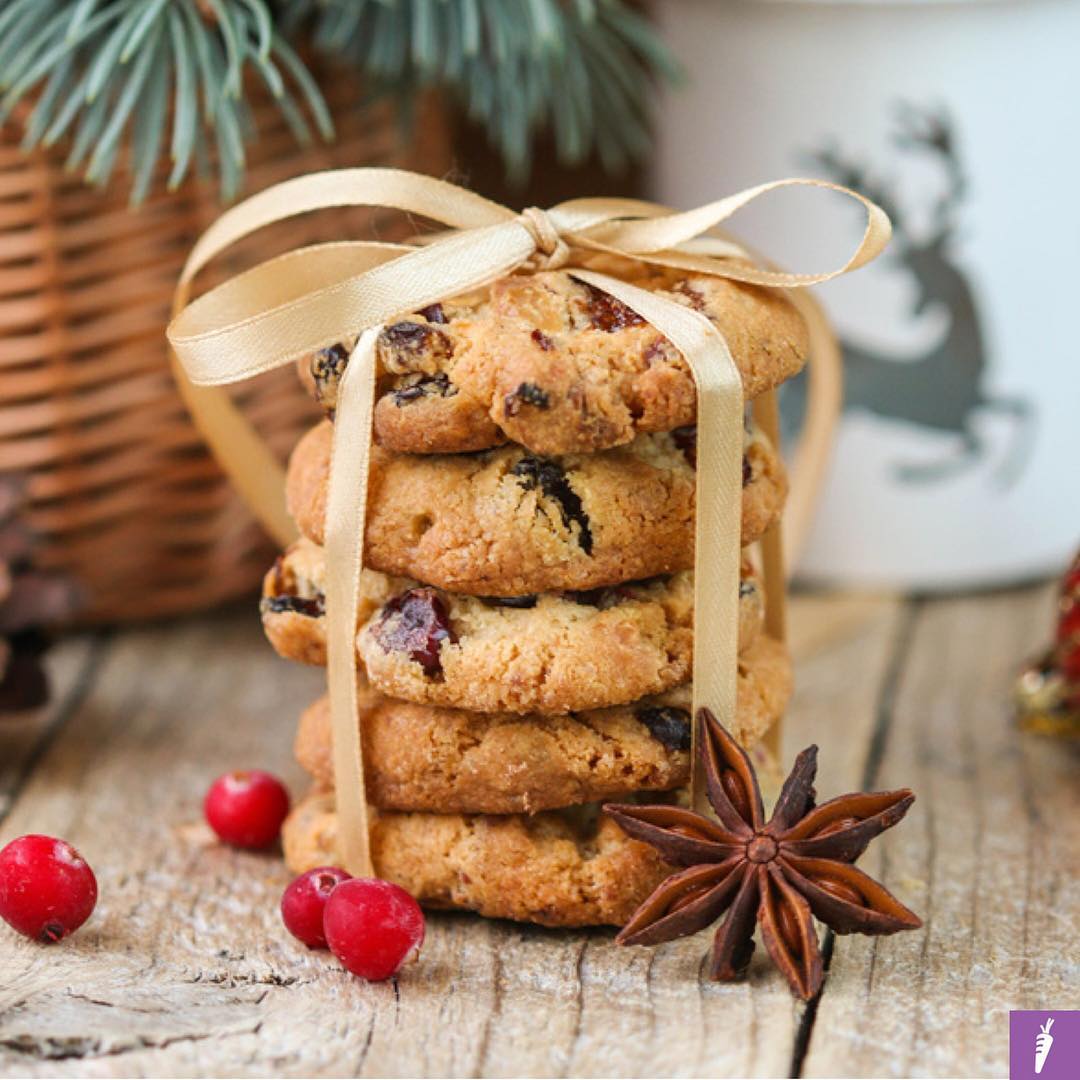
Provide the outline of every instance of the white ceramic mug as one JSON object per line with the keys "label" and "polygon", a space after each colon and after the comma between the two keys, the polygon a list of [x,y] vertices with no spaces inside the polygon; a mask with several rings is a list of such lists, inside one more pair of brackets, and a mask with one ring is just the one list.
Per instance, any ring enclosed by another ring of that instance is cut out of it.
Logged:
{"label": "white ceramic mug", "polygon": [[[665,97],[659,120],[653,195],[660,201],[685,208],[779,175],[819,175],[858,188],[883,203],[895,222],[894,244],[878,263],[820,290],[844,345],[848,399],[814,525],[798,565],[807,579],[936,590],[1006,583],[1057,571],[1080,541],[1080,292],[1074,282],[1080,254],[1080,62],[1080,2],[1073,0],[821,3],[816,0],[665,0],[658,11],[664,36],[688,69],[690,85]],[[847,207],[816,198],[811,215],[804,197],[777,196],[759,211],[733,221],[731,230],[792,269],[817,269],[853,246],[862,224]]]}

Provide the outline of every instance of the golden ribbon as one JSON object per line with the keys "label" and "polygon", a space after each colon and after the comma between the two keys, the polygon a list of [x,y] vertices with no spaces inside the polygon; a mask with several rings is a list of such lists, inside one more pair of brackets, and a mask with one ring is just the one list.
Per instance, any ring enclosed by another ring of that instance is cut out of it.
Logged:
{"label": "golden ribbon", "polygon": [[[579,199],[519,213],[448,183],[399,170],[360,168],[306,175],[271,187],[226,211],[199,239],[183,269],[167,334],[180,364],[173,367],[197,425],[253,510],[280,543],[290,543],[296,532],[285,511],[282,467],[220,387],[253,377],[360,333],[341,384],[334,428],[326,522],[328,687],[331,709],[340,855],[347,870],[372,874],[357,700],[355,641],[376,373],[375,344],[379,327],[387,320],[482,286],[515,271],[573,267],[574,276],[614,296],[647,320],[682,352],[696,380],[698,400],[695,614],[693,681],[694,710],[706,704],[727,727],[735,720],[743,398],[740,376],[722,336],[706,316],[584,266],[581,261],[591,254],[607,254],[768,287],[799,288],[832,279],[867,263],[883,250],[892,231],[884,211],[858,193],[819,180],[791,179],[764,184],[684,213],[630,199]],[[815,274],[794,274],[752,265],[742,248],[712,232],[736,211],[766,194],[787,187],[820,187],[857,199],[867,213],[866,230],[855,251],[841,268]],[[188,303],[191,283],[202,267],[237,240],[266,225],[306,212],[343,205],[394,208],[439,222],[450,230],[428,243],[396,244],[350,241],[309,246],[267,261]]]}

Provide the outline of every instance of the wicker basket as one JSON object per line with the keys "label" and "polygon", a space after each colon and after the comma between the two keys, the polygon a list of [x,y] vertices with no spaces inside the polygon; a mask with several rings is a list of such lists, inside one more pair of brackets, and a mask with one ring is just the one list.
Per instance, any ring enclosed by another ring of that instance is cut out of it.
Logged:
{"label": "wicker basket", "polygon": [[[168,367],[164,331],[177,275],[195,237],[221,212],[215,189],[208,183],[192,181],[175,194],[157,194],[138,210],[128,208],[125,175],[106,193],[95,192],[64,173],[62,154],[21,152],[14,123],[0,133],[0,470],[25,473],[29,495],[28,524],[40,537],[39,564],[72,572],[87,590],[86,620],[115,621],[166,615],[207,607],[254,588],[270,556],[268,542],[203,446],[179,398]],[[404,146],[390,108],[359,105],[362,90],[353,76],[333,70],[321,81],[339,132],[335,144],[300,150],[271,102],[256,97],[253,108],[260,136],[251,148],[247,185],[253,191],[302,172],[364,164],[389,164],[440,175],[448,168],[449,149],[442,116],[431,101],[421,108],[410,144]],[[236,394],[273,447],[286,454],[315,412],[292,372],[277,372]],[[392,229],[366,211],[354,210],[289,223],[247,242],[219,274],[304,243],[352,235],[393,238]]]}

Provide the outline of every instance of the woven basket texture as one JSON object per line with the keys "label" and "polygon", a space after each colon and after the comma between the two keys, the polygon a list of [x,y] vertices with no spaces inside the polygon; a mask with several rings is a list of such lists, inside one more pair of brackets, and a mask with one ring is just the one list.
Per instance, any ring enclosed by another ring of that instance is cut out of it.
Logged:
{"label": "woven basket texture", "polygon": [[[177,275],[195,238],[222,211],[214,184],[194,179],[173,194],[164,192],[164,166],[149,200],[136,210],[129,207],[126,170],[102,193],[64,172],[62,151],[23,153],[16,122],[0,131],[0,470],[23,474],[28,496],[27,525],[38,536],[37,561],[44,568],[68,570],[82,584],[86,597],[83,621],[112,622],[170,615],[205,608],[253,590],[273,554],[268,542],[207,452],[185,411],[169,372],[164,332]],[[326,70],[320,80],[339,134],[334,144],[300,148],[270,100],[254,96],[253,109],[258,135],[249,148],[247,192],[308,171],[347,166],[391,165],[439,175],[449,168],[449,141],[442,113],[433,101],[423,102],[407,137],[388,106],[365,104],[358,79],[339,70]],[[300,244],[352,236],[396,239],[411,231],[408,223],[377,212],[355,209],[297,218],[250,237],[197,282],[200,291],[224,275]],[[291,369],[264,376],[238,391],[235,397],[275,449],[284,456],[315,416],[314,407]]]}

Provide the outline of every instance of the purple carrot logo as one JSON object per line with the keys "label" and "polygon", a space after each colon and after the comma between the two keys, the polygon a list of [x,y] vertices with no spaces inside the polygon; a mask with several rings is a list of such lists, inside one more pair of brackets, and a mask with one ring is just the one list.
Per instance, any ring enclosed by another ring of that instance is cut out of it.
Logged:
{"label": "purple carrot logo", "polygon": [[1076,1080],[1080,1075],[1080,1011],[1031,1010],[1010,1012],[1010,1080]]}

